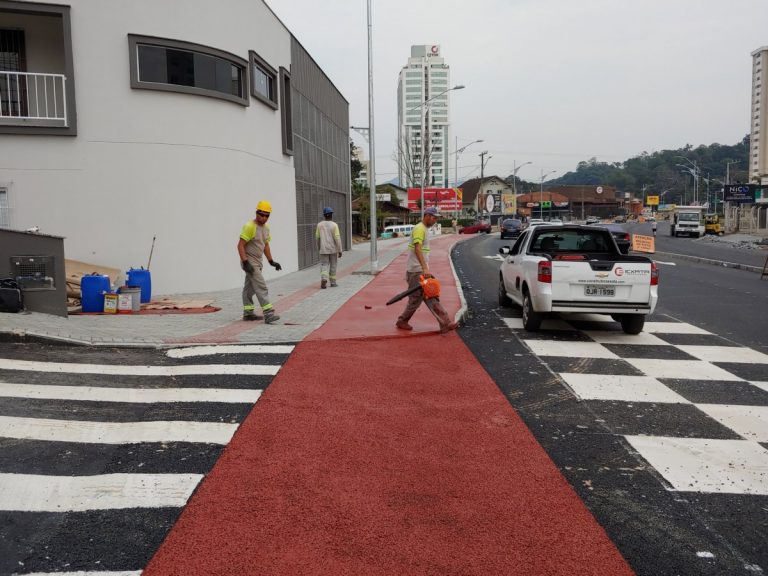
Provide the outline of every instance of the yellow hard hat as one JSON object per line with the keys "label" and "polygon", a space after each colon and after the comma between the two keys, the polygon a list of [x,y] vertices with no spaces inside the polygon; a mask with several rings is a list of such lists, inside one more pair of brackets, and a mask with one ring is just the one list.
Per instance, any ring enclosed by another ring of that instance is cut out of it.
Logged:
{"label": "yellow hard hat", "polygon": [[272,211],[272,207],[270,202],[262,200],[257,204],[256,209],[258,211],[266,212],[267,213],[271,213]]}

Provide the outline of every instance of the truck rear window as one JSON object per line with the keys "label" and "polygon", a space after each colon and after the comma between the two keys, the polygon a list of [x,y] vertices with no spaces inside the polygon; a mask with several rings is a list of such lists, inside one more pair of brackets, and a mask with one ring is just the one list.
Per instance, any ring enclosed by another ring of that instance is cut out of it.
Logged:
{"label": "truck rear window", "polygon": [[599,230],[562,230],[558,231],[548,231],[540,233],[533,241],[529,252],[549,254],[560,252],[587,252],[594,253],[604,252],[609,253],[613,251],[610,242],[609,233]]}

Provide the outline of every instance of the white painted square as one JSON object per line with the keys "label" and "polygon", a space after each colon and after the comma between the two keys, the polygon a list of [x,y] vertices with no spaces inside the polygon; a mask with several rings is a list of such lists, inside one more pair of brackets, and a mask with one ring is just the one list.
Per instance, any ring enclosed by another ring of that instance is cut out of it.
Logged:
{"label": "white painted square", "polygon": [[673,403],[690,404],[690,402],[663,384],[654,379],[647,376],[628,376],[593,374],[571,373],[559,373],[560,377],[569,385],[578,396],[585,400],[601,400],[634,402]]}
{"label": "white painted square", "polygon": [[702,334],[707,335],[712,333],[687,323],[666,322],[646,322],[644,325],[644,331],[652,333],[677,334]]}
{"label": "white painted square", "polygon": [[671,360],[636,358],[628,358],[624,360],[636,367],[645,374],[654,378],[705,380],[743,381],[743,379],[712,364],[699,360]]}
{"label": "white painted square", "polygon": [[[564,330],[573,331],[574,327],[562,320],[556,319],[544,319],[540,327],[541,330]],[[509,328],[513,330],[524,330],[522,318],[501,318]]]}
{"label": "white painted square", "polygon": [[749,440],[727,440],[641,436],[625,436],[632,447],[659,472],[675,491],[692,492],[768,495],[768,451],[757,443]]}
{"label": "white painted square", "polygon": [[746,439],[758,442],[768,442],[768,406],[731,405],[713,404],[696,404],[696,407]]}
{"label": "white painted square", "polygon": [[765,382],[753,381],[749,383],[763,390],[768,391],[768,382]]}
{"label": "white painted square", "polygon": [[670,346],[670,344],[657,337],[650,333],[642,332],[636,335],[626,334],[620,331],[585,331],[584,333],[597,342],[601,344],[620,344],[643,345],[661,345]]}
{"label": "white painted square", "polygon": [[531,340],[524,340],[525,344],[529,346],[535,355],[542,356],[552,356],[582,358],[593,358],[618,359],[618,356],[600,344],[593,342],[571,342]]}
{"label": "white painted square", "polygon": [[677,347],[692,356],[710,362],[756,363],[763,363],[768,364],[768,355],[746,347],[710,346],[684,345],[678,345]]}

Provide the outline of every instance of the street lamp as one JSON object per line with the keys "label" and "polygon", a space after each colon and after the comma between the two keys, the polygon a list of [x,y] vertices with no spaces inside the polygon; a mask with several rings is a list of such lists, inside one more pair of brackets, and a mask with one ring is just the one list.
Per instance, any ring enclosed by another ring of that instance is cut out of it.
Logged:
{"label": "street lamp", "polygon": [[678,164],[675,166],[681,167],[693,176],[694,182],[694,205],[698,205],[698,187],[699,169],[696,161],[692,161],[686,157],[682,156],[676,156],[676,157],[684,160],[689,164],[685,165]]}
{"label": "street lamp", "polygon": [[481,143],[485,141],[482,139],[478,139],[471,142],[467,144],[460,148],[458,148],[458,137],[456,137],[455,162],[455,173],[454,186],[458,186],[458,160],[459,154],[466,150],[470,146],[476,143]]}
{"label": "street lamp", "polygon": [[465,89],[465,85],[457,85],[425,100],[420,104],[407,110],[408,112],[421,108],[421,130],[420,137],[421,141],[420,152],[420,205],[421,217],[423,220],[424,214],[424,198],[425,176],[426,167],[425,163],[426,141],[425,129],[426,115],[428,108],[428,103],[437,98],[451,91]]}
{"label": "street lamp", "polygon": [[727,161],[726,164],[726,179],[724,185],[728,185],[730,184],[730,180],[729,169],[731,164],[736,164],[740,163],[739,159],[734,161]]}
{"label": "street lamp", "polygon": [[541,169],[540,192],[540,217],[543,221],[543,186],[544,178],[549,175],[554,173],[558,170],[553,170],[546,173]]}

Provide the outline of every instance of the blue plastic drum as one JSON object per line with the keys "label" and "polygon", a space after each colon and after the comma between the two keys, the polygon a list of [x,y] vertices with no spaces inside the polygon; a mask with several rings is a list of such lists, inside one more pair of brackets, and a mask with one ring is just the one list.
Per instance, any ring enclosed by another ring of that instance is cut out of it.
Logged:
{"label": "blue plastic drum", "polygon": [[108,276],[104,275],[90,275],[81,277],[81,303],[83,312],[87,312],[104,313],[104,298],[103,294],[110,291],[110,280]]}
{"label": "blue plastic drum", "polygon": [[151,278],[150,271],[142,268],[140,269],[134,269],[132,268],[127,271],[126,285],[141,287],[140,303],[147,303],[151,301]]}

